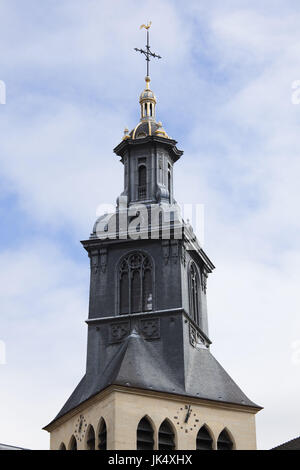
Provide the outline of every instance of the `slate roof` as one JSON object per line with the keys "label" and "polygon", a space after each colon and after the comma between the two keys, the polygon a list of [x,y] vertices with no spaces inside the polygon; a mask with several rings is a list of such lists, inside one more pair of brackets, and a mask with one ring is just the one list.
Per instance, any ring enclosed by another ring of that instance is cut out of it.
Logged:
{"label": "slate roof", "polygon": [[24,449],[19,447],[3,444],[0,443],[0,451],[5,451],[5,450],[9,451],[13,451],[26,450]]}
{"label": "slate roof", "polygon": [[192,397],[253,407],[261,408],[250,400],[235,383],[211,353],[208,349],[192,349],[185,364],[185,376],[180,380],[180,376],[170,369],[162,357],[158,353],[153,343],[146,341],[134,331],[124,342],[120,344],[115,355],[107,365],[102,374],[96,377],[91,374],[85,375],[55,419],[59,418],[90,398],[111,385],[117,385],[177,394]]}
{"label": "slate roof", "polygon": [[270,450],[300,450],[300,437],[298,437],[276,447]]}

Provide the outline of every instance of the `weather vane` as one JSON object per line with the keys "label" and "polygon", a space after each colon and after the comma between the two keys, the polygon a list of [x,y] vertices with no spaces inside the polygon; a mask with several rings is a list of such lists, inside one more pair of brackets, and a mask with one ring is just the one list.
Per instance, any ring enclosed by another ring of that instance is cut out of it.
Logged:
{"label": "weather vane", "polygon": [[135,48],[134,50],[141,53],[142,54],[144,54],[147,62],[147,76],[149,76],[149,67],[150,59],[151,57],[161,59],[161,56],[158,55],[152,52],[151,52],[150,48],[149,39],[149,30],[151,26],[152,22],[150,21],[147,26],[144,24],[140,26],[140,30],[141,29],[145,28],[147,32],[147,41],[146,50]]}

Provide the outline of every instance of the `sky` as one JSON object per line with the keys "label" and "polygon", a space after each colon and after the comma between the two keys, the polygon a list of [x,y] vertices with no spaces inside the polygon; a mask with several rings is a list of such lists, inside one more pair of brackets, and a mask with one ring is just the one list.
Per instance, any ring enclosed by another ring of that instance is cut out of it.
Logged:
{"label": "sky", "polygon": [[250,398],[265,408],[256,416],[258,449],[268,449],[299,435],[300,343],[300,264],[299,209],[300,153],[299,140],[300,108],[293,87],[300,78],[300,5],[297,0],[205,1],[153,0],[149,2],[113,0],[0,0],[0,80],[6,84],[6,104],[0,104],[0,406],[0,442],[32,449],[48,449],[50,436],[41,429],[53,419],[84,374],[85,367],[89,279],[89,260],[79,241],[88,238],[102,204],[113,204],[123,189],[123,169],[112,149],[121,141],[125,126],[132,129],[139,120],[138,96],[144,87],[145,63],[133,49],[145,45],[145,34],[138,27],[151,19],[151,47],[163,57],[151,65],[151,86],[158,99],[157,116],[185,154],[175,166],[175,197],[180,203],[205,204],[205,250],[216,266],[208,281],[209,326],[213,354]]}

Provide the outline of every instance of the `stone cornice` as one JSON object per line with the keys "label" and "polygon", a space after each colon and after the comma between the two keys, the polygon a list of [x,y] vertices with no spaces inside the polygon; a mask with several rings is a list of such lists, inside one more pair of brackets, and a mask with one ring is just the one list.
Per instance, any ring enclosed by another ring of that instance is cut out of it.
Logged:
{"label": "stone cornice", "polygon": [[122,157],[125,151],[131,147],[144,145],[148,145],[152,143],[155,144],[155,143],[163,145],[165,147],[167,147],[172,157],[174,162],[175,162],[182,156],[184,152],[176,147],[177,141],[175,140],[157,136],[150,136],[140,139],[127,139],[122,141],[119,145],[114,148],[114,153],[119,156]]}
{"label": "stone cornice", "polygon": [[166,399],[178,403],[186,404],[187,402],[194,405],[204,406],[210,408],[214,408],[226,410],[237,411],[246,413],[255,414],[263,408],[224,402],[219,402],[212,400],[163,392],[135,388],[131,388],[118,385],[111,385],[104,390],[98,393],[89,399],[83,402],[78,406],[56,420],[56,419],[42,429],[51,432],[74,416],[81,412],[88,407],[89,407],[115,393],[121,393],[159,399]]}
{"label": "stone cornice", "polygon": [[160,310],[135,313],[134,314],[107,316],[109,317],[99,317],[87,319],[86,322],[89,325],[95,325],[103,323],[111,322],[115,320],[117,321],[129,319],[134,318],[144,318],[144,317],[148,318],[160,316],[174,315],[178,315],[182,314],[188,322],[190,322],[205,339],[210,345],[212,342],[209,338],[200,328],[195,322],[188,314],[183,308],[174,308],[172,309]]}

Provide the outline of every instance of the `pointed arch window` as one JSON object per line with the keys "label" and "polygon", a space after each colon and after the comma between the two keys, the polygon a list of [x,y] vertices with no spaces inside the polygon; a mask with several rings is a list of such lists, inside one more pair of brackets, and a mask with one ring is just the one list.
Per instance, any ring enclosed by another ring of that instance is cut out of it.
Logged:
{"label": "pointed arch window", "polygon": [[77,442],[75,437],[74,434],[71,438],[69,446],[69,450],[72,451],[77,451]]}
{"label": "pointed arch window", "polygon": [[165,420],[161,425],[159,429],[158,446],[159,450],[175,450],[175,437],[174,432],[168,420]]}
{"label": "pointed arch window", "polygon": [[98,439],[98,449],[101,450],[107,450],[107,428],[104,419],[101,419],[100,426],[99,424]]}
{"label": "pointed arch window", "polygon": [[62,442],[59,448],[60,451],[66,451],[66,447],[64,443]]}
{"label": "pointed arch window", "polygon": [[197,435],[196,442],[196,449],[199,450],[212,450],[213,448],[213,440],[211,436],[206,427],[207,426],[202,426]]}
{"label": "pointed arch window", "polygon": [[138,313],[144,311],[153,311],[153,269],[151,261],[149,257],[143,253],[137,252],[129,255],[121,261],[119,272],[120,292],[120,314]]}
{"label": "pointed arch window", "polygon": [[154,448],[153,428],[149,420],[145,417],[140,420],[140,421],[137,428],[137,450],[153,450]]}
{"label": "pointed arch window", "polygon": [[147,170],[145,165],[140,165],[138,168],[138,198],[141,199],[146,199],[147,195]]}
{"label": "pointed arch window", "polygon": [[199,312],[199,293],[200,283],[198,271],[194,262],[192,262],[190,266],[189,278],[190,292],[190,314],[193,320],[198,324],[199,324],[200,317]]}
{"label": "pointed arch window", "polygon": [[233,448],[233,443],[226,429],[224,429],[220,434],[218,438],[217,445],[217,449],[220,450],[232,450]]}
{"label": "pointed arch window", "polygon": [[95,432],[93,426],[90,426],[87,433],[87,450],[95,450]]}

